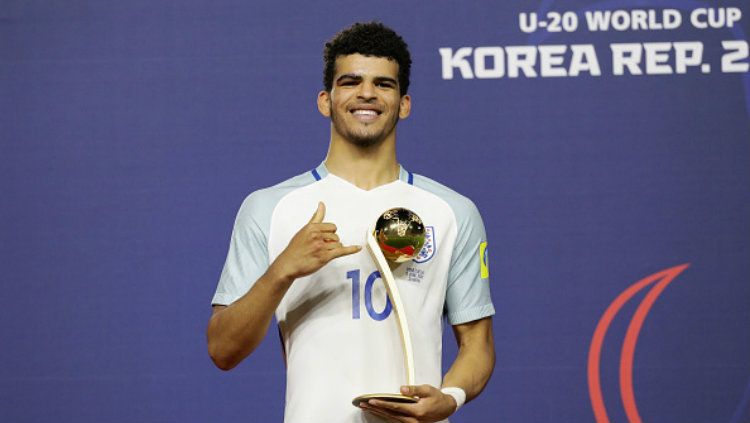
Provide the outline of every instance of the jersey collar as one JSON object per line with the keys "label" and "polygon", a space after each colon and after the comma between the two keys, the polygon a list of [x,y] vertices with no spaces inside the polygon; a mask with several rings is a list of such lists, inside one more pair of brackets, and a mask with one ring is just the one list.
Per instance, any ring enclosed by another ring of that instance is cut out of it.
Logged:
{"label": "jersey collar", "polygon": [[[330,173],[323,162],[321,164],[310,172],[317,182],[325,177]],[[414,175],[399,164],[399,180],[400,180],[410,185],[413,185]]]}

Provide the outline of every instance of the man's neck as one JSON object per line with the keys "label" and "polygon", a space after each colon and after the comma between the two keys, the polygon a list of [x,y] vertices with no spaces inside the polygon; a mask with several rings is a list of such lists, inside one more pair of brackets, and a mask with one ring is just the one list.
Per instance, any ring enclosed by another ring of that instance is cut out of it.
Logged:
{"label": "man's neck", "polygon": [[396,159],[395,148],[395,140],[386,140],[376,145],[364,148],[345,141],[332,139],[325,162],[326,167],[329,172],[347,181],[364,190],[370,190],[394,181],[399,178],[400,167]]}

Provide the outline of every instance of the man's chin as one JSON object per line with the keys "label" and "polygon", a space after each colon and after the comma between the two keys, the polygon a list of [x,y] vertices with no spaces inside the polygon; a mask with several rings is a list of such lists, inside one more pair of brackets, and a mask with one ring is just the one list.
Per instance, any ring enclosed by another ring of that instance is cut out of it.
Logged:
{"label": "man's chin", "polygon": [[344,138],[352,144],[365,148],[370,147],[376,146],[380,144],[387,138],[387,134],[385,134],[381,131],[349,131]]}
{"label": "man's chin", "polygon": [[376,146],[382,143],[386,139],[382,137],[368,136],[350,136],[346,138],[350,143],[363,148],[368,148]]}

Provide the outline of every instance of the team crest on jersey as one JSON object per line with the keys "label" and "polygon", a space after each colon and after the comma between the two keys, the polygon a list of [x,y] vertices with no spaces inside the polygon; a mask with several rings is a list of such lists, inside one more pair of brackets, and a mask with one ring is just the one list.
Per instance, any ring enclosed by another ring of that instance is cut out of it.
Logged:
{"label": "team crest on jersey", "polygon": [[434,227],[432,226],[425,226],[425,243],[423,247],[420,251],[417,256],[413,261],[417,263],[423,263],[429,261],[434,255],[436,251],[436,243]]}

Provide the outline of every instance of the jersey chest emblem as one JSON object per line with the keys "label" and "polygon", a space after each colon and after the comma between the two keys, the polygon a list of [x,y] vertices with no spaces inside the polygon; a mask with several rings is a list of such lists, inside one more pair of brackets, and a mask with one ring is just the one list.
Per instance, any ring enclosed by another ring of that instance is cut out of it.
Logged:
{"label": "jersey chest emblem", "polygon": [[413,259],[414,262],[419,263],[423,263],[428,261],[435,255],[437,245],[436,240],[434,226],[425,226],[425,243],[423,247],[418,254],[416,258]]}

